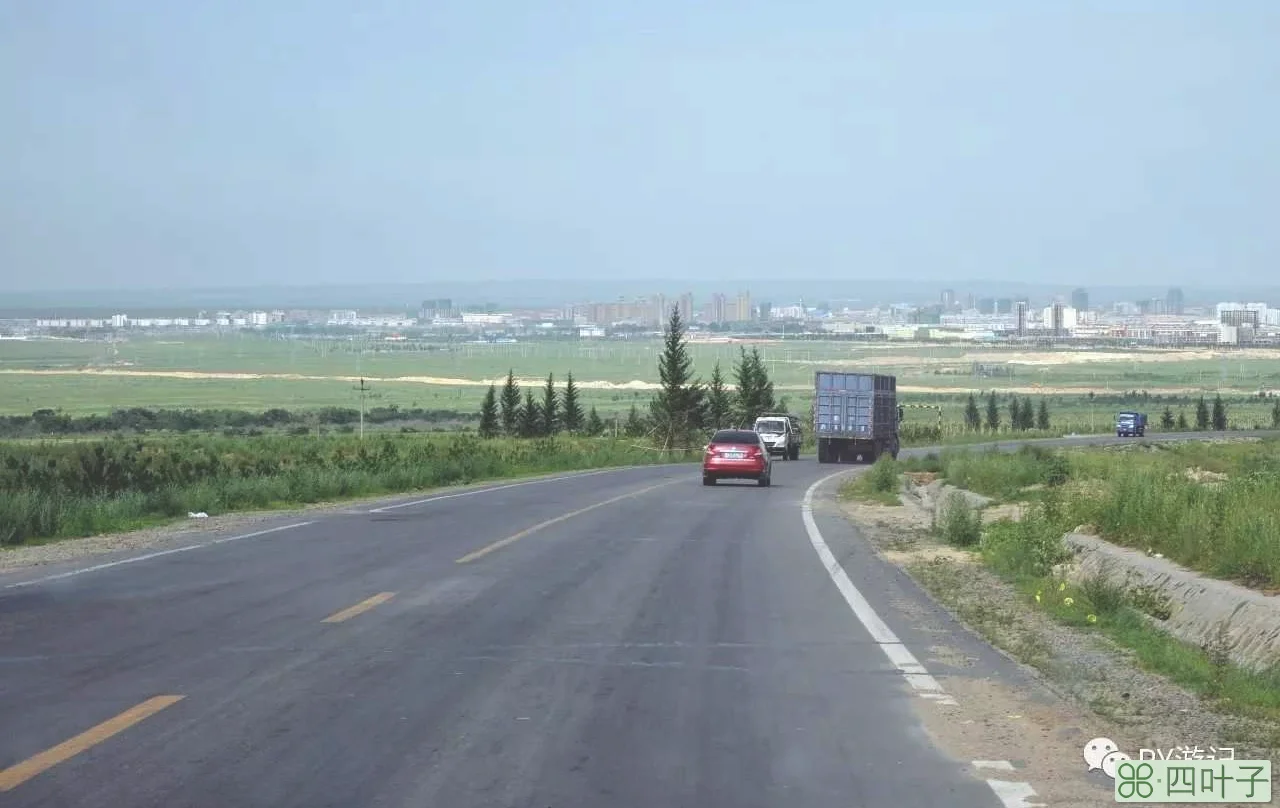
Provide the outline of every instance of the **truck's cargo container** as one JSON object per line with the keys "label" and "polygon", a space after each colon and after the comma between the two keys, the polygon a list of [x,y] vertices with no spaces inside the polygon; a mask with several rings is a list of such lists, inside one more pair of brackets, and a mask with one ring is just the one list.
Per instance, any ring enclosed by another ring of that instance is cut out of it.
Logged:
{"label": "truck's cargo container", "polygon": [[860,462],[873,462],[882,454],[887,453],[896,459],[899,451],[899,427],[900,415],[896,394],[896,377],[887,375],[828,371],[818,371],[815,376],[814,429],[819,463]]}

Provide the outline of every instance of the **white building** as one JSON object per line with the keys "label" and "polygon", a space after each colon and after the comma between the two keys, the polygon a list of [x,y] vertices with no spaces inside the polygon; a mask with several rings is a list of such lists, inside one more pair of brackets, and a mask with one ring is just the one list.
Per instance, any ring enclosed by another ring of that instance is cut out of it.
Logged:
{"label": "white building", "polygon": [[500,325],[507,324],[512,318],[511,314],[464,312],[461,319],[464,324],[471,325]]}
{"label": "white building", "polygon": [[[1062,305],[1061,307],[1062,319],[1061,328],[1066,331],[1070,332],[1077,328],[1078,322],[1078,312],[1074,307]],[[1054,310],[1055,306],[1044,307],[1041,313],[1041,320],[1046,328],[1052,328],[1054,325]]]}

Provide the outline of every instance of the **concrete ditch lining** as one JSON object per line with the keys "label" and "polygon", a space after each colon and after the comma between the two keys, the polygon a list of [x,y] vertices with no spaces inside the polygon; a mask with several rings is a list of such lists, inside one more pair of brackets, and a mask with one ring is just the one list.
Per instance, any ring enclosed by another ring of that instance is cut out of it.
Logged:
{"label": "concrete ditch lining", "polygon": [[[1156,601],[1160,607],[1158,616],[1147,615],[1152,623],[1179,639],[1202,647],[1220,644],[1232,662],[1254,671],[1280,666],[1280,599],[1231,582],[1205,576],[1158,556],[1110,543],[1101,537],[1076,531],[1064,534],[1064,541],[1075,557],[1064,567],[1065,576],[1073,582],[1101,578],[1130,592],[1143,591],[1145,601]],[[993,505],[992,499],[937,481],[915,486],[908,476],[904,493],[938,520],[952,493],[961,494],[972,509],[985,510]]]}

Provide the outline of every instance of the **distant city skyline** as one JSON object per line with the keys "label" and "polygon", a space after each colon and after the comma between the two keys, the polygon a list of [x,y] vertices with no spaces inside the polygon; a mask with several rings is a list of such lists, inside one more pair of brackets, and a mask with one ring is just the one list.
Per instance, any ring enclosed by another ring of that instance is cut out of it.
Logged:
{"label": "distant city skyline", "polygon": [[[939,305],[944,292],[951,292],[955,304],[982,308],[983,300],[1022,299],[1048,304],[1059,298],[1070,303],[1074,294],[1083,291],[1092,306],[1161,299],[1172,309],[1198,301],[1204,303],[1233,299],[1260,300],[1280,305],[1280,287],[1257,284],[1230,286],[1132,286],[1063,284],[1024,284],[995,281],[948,281],[946,285],[896,280],[846,281],[794,280],[752,283],[691,282],[671,279],[625,282],[549,279],[502,284],[454,283],[386,285],[318,285],[244,287],[234,286],[199,289],[87,289],[78,292],[54,291],[12,293],[0,296],[0,309],[94,308],[190,309],[224,307],[364,307],[417,309],[424,300],[447,297],[461,305],[492,303],[503,305],[556,306],[574,303],[600,302],[647,295],[666,295],[676,302],[683,294],[693,295],[699,308],[707,304],[711,295],[747,293],[752,299],[783,305],[800,300],[860,300],[867,303]],[[1171,293],[1180,292],[1175,303]]]}

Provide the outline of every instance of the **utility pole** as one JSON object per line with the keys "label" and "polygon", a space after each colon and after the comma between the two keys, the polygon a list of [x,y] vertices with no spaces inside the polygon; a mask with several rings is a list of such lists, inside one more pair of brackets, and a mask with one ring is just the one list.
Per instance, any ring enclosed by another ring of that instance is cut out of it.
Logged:
{"label": "utility pole", "polygon": [[365,402],[367,394],[372,390],[367,384],[365,379],[361,377],[359,387],[353,388],[360,392],[360,410],[359,433],[359,438],[363,440],[364,434]]}

